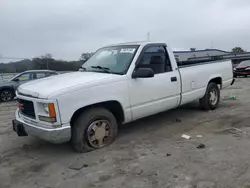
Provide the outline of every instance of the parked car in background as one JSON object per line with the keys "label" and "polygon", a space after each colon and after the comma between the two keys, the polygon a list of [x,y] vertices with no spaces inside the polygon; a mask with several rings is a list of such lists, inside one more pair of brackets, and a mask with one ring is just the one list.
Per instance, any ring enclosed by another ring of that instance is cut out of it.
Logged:
{"label": "parked car in background", "polygon": [[20,85],[29,81],[35,80],[38,79],[43,78],[54,75],[57,75],[58,73],[54,71],[48,70],[28,70],[30,71],[26,71],[17,75],[8,81],[6,82],[0,83],[0,101],[3,102],[12,101],[15,96],[15,91],[19,85]]}
{"label": "parked car in background", "polygon": [[250,60],[244,60],[246,61],[242,61],[239,65],[234,68],[234,77],[242,76],[247,77],[249,74],[250,76]]}

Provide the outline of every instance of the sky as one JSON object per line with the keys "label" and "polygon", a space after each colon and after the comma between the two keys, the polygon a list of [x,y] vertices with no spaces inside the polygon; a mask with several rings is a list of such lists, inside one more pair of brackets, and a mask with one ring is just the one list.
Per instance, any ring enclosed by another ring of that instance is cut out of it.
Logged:
{"label": "sky", "polygon": [[246,50],[250,51],[250,0],[153,0],[56,0],[0,0],[0,62],[8,61],[2,57],[25,58],[31,58],[40,56],[50,52],[55,59],[72,60],[78,60],[82,52],[92,52],[105,45],[122,42],[147,40],[147,33],[150,32],[150,40],[165,42],[175,50],[185,50],[193,47],[199,49],[216,48],[224,50],[229,50],[235,46],[239,46]]}

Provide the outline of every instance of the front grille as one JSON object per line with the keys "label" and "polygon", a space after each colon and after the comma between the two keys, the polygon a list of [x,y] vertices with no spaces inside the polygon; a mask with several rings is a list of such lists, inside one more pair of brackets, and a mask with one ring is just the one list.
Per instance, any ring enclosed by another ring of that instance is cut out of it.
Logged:
{"label": "front grille", "polygon": [[31,118],[35,119],[35,114],[34,105],[32,101],[29,101],[21,99],[17,99],[19,104],[19,108],[22,114]]}

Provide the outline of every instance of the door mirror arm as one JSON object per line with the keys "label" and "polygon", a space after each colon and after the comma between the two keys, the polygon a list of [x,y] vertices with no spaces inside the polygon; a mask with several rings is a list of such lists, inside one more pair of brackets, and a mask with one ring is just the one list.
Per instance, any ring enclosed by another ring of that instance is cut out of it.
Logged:
{"label": "door mirror arm", "polygon": [[12,80],[15,82],[19,82],[20,81],[19,78],[16,78]]}
{"label": "door mirror arm", "polygon": [[150,68],[139,68],[135,69],[132,75],[132,78],[149,78],[154,77],[154,71]]}

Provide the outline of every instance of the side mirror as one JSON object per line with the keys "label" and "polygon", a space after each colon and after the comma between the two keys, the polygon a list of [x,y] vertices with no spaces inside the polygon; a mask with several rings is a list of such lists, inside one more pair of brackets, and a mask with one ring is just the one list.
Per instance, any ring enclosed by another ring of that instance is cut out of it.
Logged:
{"label": "side mirror", "polygon": [[18,82],[20,81],[19,78],[15,78],[14,80],[13,78],[13,81]]}
{"label": "side mirror", "polygon": [[79,71],[83,71],[85,70],[81,67],[77,70]]}
{"label": "side mirror", "polygon": [[132,78],[147,78],[154,77],[154,71],[150,68],[139,68],[135,70],[132,75]]}

